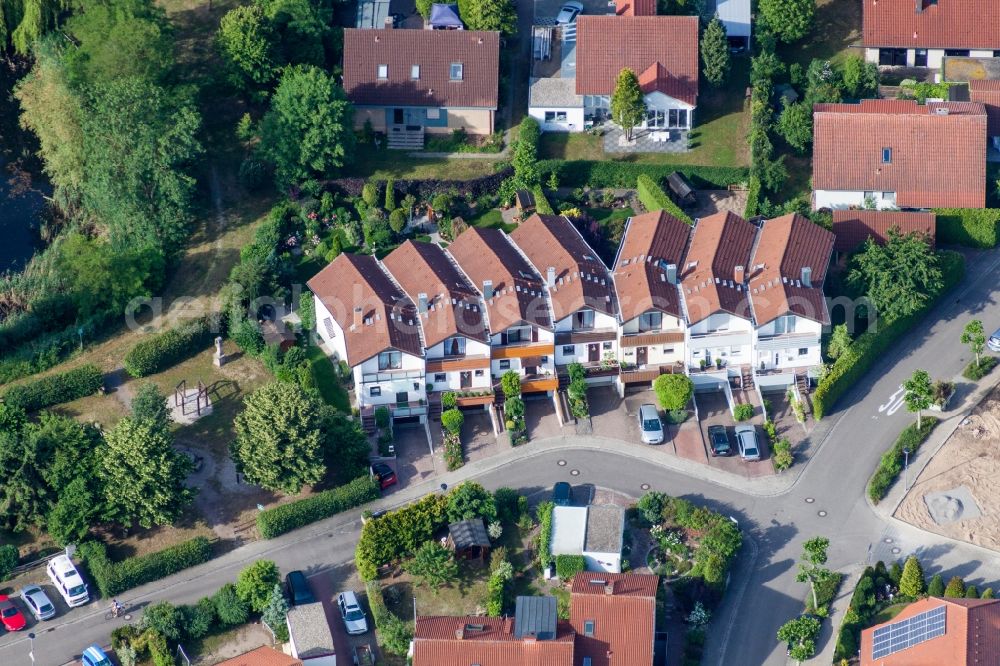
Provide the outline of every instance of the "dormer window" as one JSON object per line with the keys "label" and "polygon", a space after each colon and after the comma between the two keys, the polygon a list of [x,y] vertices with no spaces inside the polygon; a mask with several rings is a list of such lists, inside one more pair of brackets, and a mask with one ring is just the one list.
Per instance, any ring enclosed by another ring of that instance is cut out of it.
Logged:
{"label": "dormer window", "polygon": [[420,80],[420,65],[415,64],[411,66],[411,80]]}
{"label": "dormer window", "polygon": [[882,163],[887,164],[891,164],[892,160],[892,149],[887,147],[882,148]]}
{"label": "dormer window", "polygon": [[459,81],[463,80],[463,63],[451,63],[449,71],[449,79],[452,81]]}
{"label": "dormer window", "polygon": [[378,64],[377,67],[377,78],[380,80],[386,80],[388,77],[388,68],[387,64]]}

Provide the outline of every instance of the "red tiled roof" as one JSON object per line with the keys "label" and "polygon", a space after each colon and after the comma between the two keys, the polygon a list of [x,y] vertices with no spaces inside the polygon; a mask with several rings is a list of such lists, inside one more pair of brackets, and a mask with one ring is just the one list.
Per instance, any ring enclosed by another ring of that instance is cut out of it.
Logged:
{"label": "red tiled roof", "polygon": [[569,623],[561,622],[557,623],[556,638],[549,640],[527,640],[516,637],[513,632],[514,618],[498,618],[477,616],[463,617],[418,617],[415,628],[413,666],[468,666],[475,664],[486,666],[572,666],[575,634]]}
{"label": "red tiled roof", "polygon": [[491,279],[495,297],[486,300],[488,322],[491,334],[497,334],[518,323],[525,322],[550,330],[552,326],[548,305],[544,292],[542,280],[502,231],[495,229],[482,229],[474,227],[463,232],[448,248],[448,252],[481,292],[485,281]]}
{"label": "red tiled roof", "polygon": [[[344,88],[350,102],[359,105],[382,106],[463,107],[496,109],[498,105],[499,33],[461,30],[371,29],[344,29]],[[451,63],[462,63],[462,81],[450,81],[450,67]],[[378,65],[387,65],[387,79],[378,80]],[[412,65],[419,65],[419,81],[411,78]]]}
{"label": "red tiled roof", "polygon": [[[577,634],[574,666],[582,666],[584,658],[589,657],[593,666],[609,666],[613,665],[646,666],[652,664],[656,609],[656,594],[659,578],[655,575],[595,573],[583,572],[574,578],[571,595],[570,622]],[[588,622],[593,622],[593,636],[586,636]],[[605,586],[611,586],[610,595]]]}
{"label": "red tiled roof", "polygon": [[413,302],[419,306],[419,294],[425,294],[428,302],[428,311],[420,317],[425,344],[429,348],[450,337],[459,335],[482,341],[488,341],[488,336],[478,293],[438,244],[408,240],[383,259],[383,264]]}
{"label": "red tiled roof", "polygon": [[691,16],[610,16],[582,15],[577,20],[577,45],[576,94],[581,95],[609,95],[613,92],[616,80],[622,69],[629,68],[639,75],[658,62],[669,75],[656,78],[657,89],[669,96],[695,106],[698,94],[698,18]]}
{"label": "red tiled roof", "polygon": [[[825,324],[829,323],[829,315],[823,292],[823,285],[834,243],[834,234],[796,213],[765,221],[759,233],[749,275],[748,287],[757,325],[763,325],[785,314],[794,314]],[[811,288],[801,282],[803,268],[811,268]],[[756,270],[762,263],[763,269]]]}
{"label": "red tiled roof", "polygon": [[863,43],[867,47],[934,48],[967,49],[1000,49],[1000,4],[993,0],[939,0],[936,4],[923,0],[922,9],[918,11],[914,0],[863,0]]}
{"label": "red tiled roof", "polygon": [[[858,104],[816,104],[814,112],[813,190],[896,192],[896,204],[901,207],[923,208],[944,207],[981,208],[985,206],[986,118],[984,105],[973,103],[937,103],[918,105],[912,100],[865,100]],[[883,148],[892,148],[891,163],[882,163]]]}
{"label": "red tiled roof", "polygon": [[680,270],[682,288],[690,325],[694,325],[721,310],[745,319],[751,319],[751,311],[745,286],[737,278],[735,268],[742,265],[745,277],[750,270],[749,261],[757,228],[733,212],[722,212],[700,219],[695,226],[684,263]]}
{"label": "red tiled roof", "polygon": [[[344,253],[340,255],[307,283],[309,288],[321,301],[343,330],[349,365],[355,366],[387,349],[392,348],[418,356],[423,355],[416,310],[413,304],[381,268],[373,256]],[[354,308],[361,308],[361,325],[354,326]]]}
{"label": "red tiled roof", "polygon": [[263,646],[238,656],[224,661],[217,664],[217,666],[302,666],[303,662],[299,660],[267,646]]}
{"label": "red tiled roof", "polygon": [[614,279],[622,321],[626,323],[650,309],[654,308],[678,318],[683,317],[677,286],[667,282],[665,268],[666,264],[675,264],[678,276],[683,267],[683,256],[691,231],[691,226],[661,210],[634,216],[629,220],[614,267]]}
{"label": "red tiled roof", "polygon": [[548,290],[556,322],[583,308],[589,308],[614,316],[616,312],[614,297],[614,286],[606,267],[567,218],[560,215],[540,215],[536,213],[520,224],[509,236],[543,278],[547,280],[548,268],[554,268],[556,284]]}
{"label": "red tiled roof", "polygon": [[652,16],[656,15],[656,0],[616,0],[616,14],[620,16]]}
{"label": "red tiled roof", "polygon": [[889,229],[896,228],[903,234],[916,233],[925,235],[933,247],[936,228],[936,217],[934,213],[862,210],[833,210],[833,232],[836,238],[834,248],[837,252],[853,252],[871,236],[880,244],[886,243]]}
{"label": "red tiled roof", "polygon": [[970,97],[972,102],[983,103],[986,109],[987,117],[987,136],[1000,136],[1000,80],[985,80],[979,79],[969,81]]}

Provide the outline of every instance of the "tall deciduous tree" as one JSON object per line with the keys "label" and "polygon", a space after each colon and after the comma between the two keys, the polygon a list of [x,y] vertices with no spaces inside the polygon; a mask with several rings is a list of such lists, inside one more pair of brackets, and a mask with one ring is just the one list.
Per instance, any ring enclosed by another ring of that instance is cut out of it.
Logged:
{"label": "tall deciduous tree", "polygon": [[632,140],[634,128],[644,121],[646,110],[644,99],[636,73],[628,68],[624,68],[619,73],[610,103],[610,108],[613,121],[621,127],[628,142]]}
{"label": "tall deciduous tree", "polygon": [[814,608],[819,608],[816,589],[816,585],[827,580],[834,574],[824,566],[827,561],[827,551],[829,547],[829,539],[822,537],[815,537],[803,543],[803,552],[797,576],[798,582],[808,582],[810,585]]}
{"label": "tall deciduous tree", "polygon": [[260,4],[251,4],[237,7],[228,12],[222,17],[215,41],[216,47],[226,64],[227,74],[231,83],[240,89],[245,91],[268,85],[277,77],[278,65],[276,61],[276,37],[271,23]]}
{"label": "tall deciduous tree", "polygon": [[0,432],[0,477],[3,481],[0,485],[0,523],[7,529],[19,531],[44,524],[44,518],[55,498],[53,493],[45,482],[42,473],[46,460],[46,452],[42,449],[41,442],[25,436],[20,431]]}
{"label": "tall deciduous tree", "polygon": [[336,475],[339,481],[346,482],[368,473],[368,459],[371,449],[368,439],[356,420],[351,420],[328,405],[323,405],[321,409],[321,428],[323,452],[327,470]]}
{"label": "tall deciduous tree", "polygon": [[725,27],[716,15],[708,24],[702,36],[700,46],[702,62],[702,69],[704,77],[711,84],[717,86],[724,82],[728,75],[731,67],[731,59]]}
{"label": "tall deciduous tree", "polygon": [[[460,14],[468,29],[486,31],[498,31],[505,35],[513,35],[517,30],[517,15],[516,8],[511,0],[460,0]],[[467,6],[466,10],[461,9],[463,4]]]}
{"label": "tall deciduous tree", "polygon": [[981,355],[985,347],[987,340],[982,321],[977,319],[968,322],[963,331],[961,338],[962,343],[968,345],[970,349],[974,354],[976,358],[976,365],[981,366]]}
{"label": "tall deciduous tree", "polygon": [[58,544],[65,546],[70,543],[77,543],[87,535],[93,519],[98,513],[98,505],[95,497],[88,486],[87,480],[82,477],[77,477],[66,486],[60,489],[59,499],[46,517],[46,530]]}
{"label": "tall deciduous tree", "polygon": [[267,560],[257,560],[240,571],[236,583],[236,592],[240,599],[249,605],[254,612],[262,612],[268,605],[275,585],[280,585],[280,576],[278,568],[274,561]]}
{"label": "tall deciduous tree", "polygon": [[496,520],[497,512],[495,499],[491,493],[486,490],[478,483],[466,481],[454,489],[449,495],[447,513],[449,521],[454,522],[478,518],[482,518],[487,523]]}
{"label": "tall deciduous tree", "polygon": [[761,17],[768,30],[780,40],[786,43],[794,42],[806,36],[812,30],[816,9],[816,0],[760,0],[758,7]]}
{"label": "tall deciduous tree", "polygon": [[942,274],[937,257],[920,235],[913,234],[901,235],[896,229],[890,229],[886,245],[880,245],[871,239],[867,240],[861,251],[855,254],[847,282],[865,293],[877,309],[879,317],[887,321],[893,321],[917,311],[939,292],[943,285]]}
{"label": "tall deciduous tree", "polygon": [[853,54],[843,62],[841,75],[845,92],[850,97],[856,99],[875,97],[877,93],[880,77],[878,67],[875,63],[869,63],[859,56]]}
{"label": "tall deciduous tree", "polygon": [[797,149],[800,153],[805,152],[812,140],[812,107],[803,102],[797,102],[786,105],[779,116],[777,124],[778,131],[793,148]]}
{"label": "tall deciduous tree", "polygon": [[918,431],[921,427],[921,413],[930,407],[933,402],[934,391],[932,379],[927,371],[918,369],[913,372],[911,377],[904,382],[904,399],[909,411],[916,413]]}
{"label": "tall deciduous tree", "polygon": [[172,523],[193,498],[193,491],[184,486],[184,481],[191,468],[191,461],[173,448],[170,436],[148,421],[136,421],[131,417],[124,417],[106,437],[99,476],[103,482],[107,517],[124,525],[130,525],[135,521],[144,528]]}
{"label": "tall deciduous tree", "polygon": [[238,467],[249,482],[271,489],[291,494],[299,492],[303,485],[317,483],[326,472],[322,439],[320,406],[316,398],[304,392],[298,385],[284,382],[274,382],[255,391],[244,400],[245,408],[235,419],[236,438],[231,447],[231,454]]}
{"label": "tall deciduous tree", "polygon": [[798,661],[803,661],[812,657],[815,652],[815,639],[820,629],[819,619],[813,616],[804,615],[800,617],[790,620],[780,627],[777,633],[778,639],[791,645],[790,657]]}

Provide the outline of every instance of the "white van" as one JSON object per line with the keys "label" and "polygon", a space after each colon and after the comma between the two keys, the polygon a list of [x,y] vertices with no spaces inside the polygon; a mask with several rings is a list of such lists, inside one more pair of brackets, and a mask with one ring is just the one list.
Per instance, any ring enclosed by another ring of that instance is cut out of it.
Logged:
{"label": "white van", "polygon": [[64,554],[51,559],[47,566],[47,573],[52,583],[70,607],[79,606],[90,602],[87,586],[69,557]]}

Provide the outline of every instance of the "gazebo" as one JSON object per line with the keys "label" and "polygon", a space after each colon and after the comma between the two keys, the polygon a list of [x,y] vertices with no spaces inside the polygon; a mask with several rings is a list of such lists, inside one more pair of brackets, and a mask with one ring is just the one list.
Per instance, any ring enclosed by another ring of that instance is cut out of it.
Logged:
{"label": "gazebo", "polygon": [[430,15],[428,22],[431,28],[435,30],[463,30],[464,26],[460,18],[457,4],[440,4],[436,3],[432,5]]}
{"label": "gazebo", "polygon": [[457,556],[467,559],[486,559],[491,549],[491,543],[482,518],[477,518],[454,523],[449,525],[448,545],[454,550]]}

